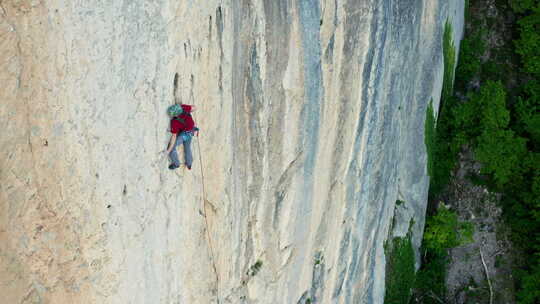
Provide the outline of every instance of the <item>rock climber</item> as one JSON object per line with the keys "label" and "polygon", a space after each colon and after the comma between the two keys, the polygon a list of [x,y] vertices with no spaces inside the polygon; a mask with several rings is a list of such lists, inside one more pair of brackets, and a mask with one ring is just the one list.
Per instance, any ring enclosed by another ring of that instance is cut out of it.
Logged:
{"label": "rock climber", "polygon": [[192,162],[193,160],[191,148],[191,141],[195,131],[198,130],[195,126],[194,120],[192,118],[191,113],[194,109],[194,106],[182,104],[183,105],[175,104],[168,108],[167,112],[171,118],[170,125],[170,131],[172,134],[166,151],[170,158],[172,163],[167,167],[172,170],[176,169],[180,167],[180,163],[176,149],[182,143],[184,147],[184,158],[187,169],[191,170]]}

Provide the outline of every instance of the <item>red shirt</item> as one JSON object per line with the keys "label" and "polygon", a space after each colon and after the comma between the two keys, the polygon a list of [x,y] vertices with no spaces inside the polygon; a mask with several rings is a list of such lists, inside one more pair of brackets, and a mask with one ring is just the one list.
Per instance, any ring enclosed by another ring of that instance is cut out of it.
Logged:
{"label": "red shirt", "polygon": [[194,122],[190,114],[183,113],[177,117],[172,119],[170,124],[171,126],[171,133],[176,134],[178,134],[185,131],[192,131],[194,127]]}
{"label": "red shirt", "polygon": [[191,113],[192,110],[194,106],[185,104],[181,104],[181,106],[184,112]]}

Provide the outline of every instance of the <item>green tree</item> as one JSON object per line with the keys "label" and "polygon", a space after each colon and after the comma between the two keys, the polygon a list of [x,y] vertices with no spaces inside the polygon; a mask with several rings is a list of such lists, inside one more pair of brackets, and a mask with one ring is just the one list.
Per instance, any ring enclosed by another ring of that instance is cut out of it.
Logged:
{"label": "green tree", "polygon": [[487,81],[485,85],[483,85],[478,94],[475,94],[471,101],[476,105],[476,108],[480,116],[479,119],[479,126],[481,131],[490,130],[494,130],[508,127],[510,115],[509,117],[509,112],[506,108],[506,92],[501,82]]}
{"label": "green tree", "polygon": [[513,10],[517,13],[523,13],[528,10],[532,9],[536,6],[538,6],[538,0],[510,0],[510,4]]}
{"label": "green tree", "polygon": [[479,30],[470,36],[465,38],[461,41],[459,55],[459,63],[456,68],[456,75],[455,80],[457,88],[461,89],[465,89],[465,86],[472,78],[480,73],[481,65],[481,60],[479,55],[484,54],[485,50],[485,43],[483,37],[486,33],[481,30]]}
{"label": "green tree", "polygon": [[527,154],[526,139],[515,136],[514,132],[510,130],[498,129],[493,130],[487,130],[482,133],[478,140],[478,145],[475,150],[475,158],[483,164],[481,171],[484,174],[491,174],[496,184],[500,189],[514,176],[519,175],[522,171],[523,166],[522,162]]}
{"label": "green tree", "polygon": [[513,131],[507,129],[510,121],[510,114],[506,105],[506,93],[503,85],[499,82],[487,81],[478,92],[469,96],[469,100],[453,108],[452,113],[456,139],[460,144],[468,140],[472,141],[475,148],[475,158],[483,164],[482,173],[492,175],[497,186],[501,187],[513,177],[522,174],[523,162],[527,154],[526,139],[515,135]]}
{"label": "green tree", "polygon": [[534,304],[540,302],[540,256],[536,255],[536,264],[531,271],[523,276],[520,281],[521,289],[518,293],[518,299],[520,304]]}
{"label": "green tree", "polygon": [[537,151],[540,149],[540,82],[536,79],[532,79],[527,82],[523,89],[522,95],[518,97],[513,109],[515,118],[515,121],[512,128],[521,135],[530,138],[532,146],[531,148]]}
{"label": "green tree", "polygon": [[540,48],[540,4],[537,2],[536,6],[532,8],[532,13],[529,15],[522,18],[518,21],[520,35],[519,39],[515,43],[516,51],[521,57],[525,72],[540,76],[540,52],[538,51]]}
{"label": "green tree", "polygon": [[476,138],[486,131],[492,131],[507,127],[510,119],[510,114],[506,107],[506,93],[504,88],[500,82],[487,81],[477,93],[469,94],[468,101],[460,103],[452,108],[452,119],[453,133],[459,146],[471,140],[475,141]]}

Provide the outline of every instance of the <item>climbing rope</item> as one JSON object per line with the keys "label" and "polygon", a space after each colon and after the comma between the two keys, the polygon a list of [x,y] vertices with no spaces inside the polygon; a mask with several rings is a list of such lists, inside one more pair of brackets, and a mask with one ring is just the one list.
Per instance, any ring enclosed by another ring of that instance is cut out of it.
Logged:
{"label": "climbing rope", "polygon": [[217,297],[216,295],[217,303],[219,304],[219,276],[217,270],[212,242],[211,235],[209,231],[209,227],[207,215],[207,205],[208,203],[206,197],[205,182],[202,155],[200,146],[199,131],[197,131],[197,146],[199,157],[202,185],[202,202],[204,213],[204,217],[208,244],[209,246],[213,269],[216,277],[216,291]]}

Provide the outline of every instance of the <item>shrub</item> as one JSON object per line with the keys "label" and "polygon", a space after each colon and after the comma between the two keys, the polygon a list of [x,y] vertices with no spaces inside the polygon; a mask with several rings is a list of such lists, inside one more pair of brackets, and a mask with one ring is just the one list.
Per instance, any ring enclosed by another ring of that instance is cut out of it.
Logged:
{"label": "shrub", "polygon": [[460,222],[457,217],[456,213],[448,209],[443,204],[437,211],[437,213],[427,219],[426,226],[424,233],[423,244],[424,258],[422,267],[416,275],[415,288],[415,293],[418,297],[412,302],[426,304],[439,303],[440,298],[444,299],[446,294],[446,289],[445,282],[447,261],[447,250],[451,248],[471,242],[473,237],[473,224],[466,222]]}
{"label": "shrub", "polygon": [[424,233],[422,249],[424,253],[423,265],[416,275],[415,287],[415,292],[416,298],[411,302],[416,303],[429,304],[440,303],[440,298],[444,299],[446,295],[446,288],[445,281],[448,258],[447,250],[451,248],[471,242],[473,238],[473,224],[466,222],[460,222],[457,217],[456,213],[448,209],[443,204],[437,211],[437,213],[427,219]]}
{"label": "shrub", "polygon": [[413,303],[430,304],[441,304],[437,298],[445,299],[446,293],[446,287],[445,282],[447,261],[447,257],[443,254],[430,251],[426,251],[424,255],[424,262],[421,269],[417,272],[415,283],[415,295],[418,295],[418,298],[413,298]]}
{"label": "shrub", "polygon": [[428,105],[426,113],[425,124],[425,142],[427,154],[427,170],[428,174],[433,180],[434,176],[433,172],[434,168],[434,155],[436,140],[436,124],[435,115],[433,109],[433,101],[431,100]]}
{"label": "shrub", "polygon": [[455,60],[455,47],[453,39],[453,32],[451,23],[447,20],[445,24],[443,38],[443,48],[444,68],[443,83],[442,94],[441,99],[443,104],[452,94],[454,78]]}
{"label": "shrub", "polygon": [[393,238],[391,244],[387,247],[386,252],[387,261],[386,262],[386,290],[384,303],[393,304],[408,304],[415,278],[415,273],[414,260],[415,262],[414,252],[410,238],[410,234],[406,236],[402,238],[400,237]]}
{"label": "shrub", "polygon": [[424,247],[438,253],[445,253],[447,249],[462,245],[472,241],[473,228],[471,223],[463,222],[458,221],[456,213],[450,210],[443,205],[437,210],[437,214],[427,219],[424,235]]}
{"label": "shrub", "polygon": [[258,273],[262,266],[262,261],[258,260],[249,268],[248,274],[252,276],[254,276]]}
{"label": "shrub", "polygon": [[431,102],[426,112],[425,131],[425,142],[428,153],[428,173],[430,176],[430,183],[429,196],[434,197],[441,191],[450,178],[450,172],[455,167],[457,151],[450,136],[450,132],[451,126],[449,118],[449,114],[453,105],[456,101],[452,96],[452,92],[455,62],[455,48],[452,36],[452,28],[451,23],[447,21],[444,28],[443,42],[444,71],[440,107],[437,119]]}

